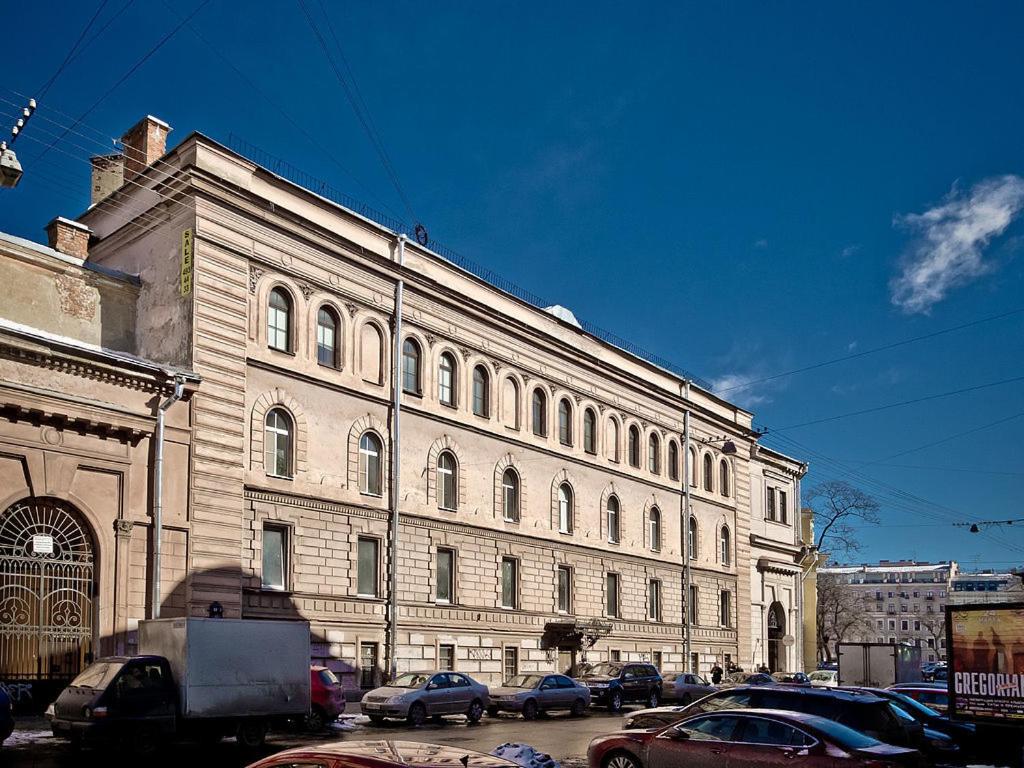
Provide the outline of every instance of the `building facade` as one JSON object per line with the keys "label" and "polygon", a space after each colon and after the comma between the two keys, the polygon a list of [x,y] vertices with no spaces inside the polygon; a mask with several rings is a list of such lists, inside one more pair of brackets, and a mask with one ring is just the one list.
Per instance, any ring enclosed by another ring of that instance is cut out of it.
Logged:
{"label": "building facade", "polygon": [[920,648],[922,661],[944,660],[946,656],[945,607],[951,600],[952,585],[959,572],[956,561],[929,563],[910,560],[896,561],[883,560],[875,565],[837,565],[818,568],[819,575],[832,577],[838,588],[845,590],[855,598],[855,605],[862,606],[862,621],[839,641],[908,644]]}
{"label": "building facade", "polygon": [[[189,400],[190,448],[183,469],[184,495],[173,502],[184,539],[162,562],[184,577],[164,580],[165,613],[174,595],[185,595],[181,611],[204,616],[215,604],[226,616],[309,620],[315,656],[336,669],[350,687],[372,687],[385,671],[453,667],[494,683],[514,672],[572,668],[583,661],[646,659],[669,671],[755,658],[753,629],[766,645],[774,605],[794,628],[796,525],[802,464],[759,447],[749,413],[689,381],[584,332],[565,309],[533,307],[403,236],[284,179],[198,133],[165,154],[166,124],[148,117],[125,136],[125,161],[101,158],[94,205],[77,220],[89,233],[88,262],[96,268],[139,276],[134,339],[137,354],[202,376],[202,385]],[[768,487],[776,492],[776,520],[766,511]],[[797,664],[792,649],[777,652],[781,664]]]}
{"label": "building facade", "polygon": [[955,605],[989,603],[1024,602],[1024,587],[1021,573],[984,570],[975,572],[960,572],[952,579],[949,603]]}

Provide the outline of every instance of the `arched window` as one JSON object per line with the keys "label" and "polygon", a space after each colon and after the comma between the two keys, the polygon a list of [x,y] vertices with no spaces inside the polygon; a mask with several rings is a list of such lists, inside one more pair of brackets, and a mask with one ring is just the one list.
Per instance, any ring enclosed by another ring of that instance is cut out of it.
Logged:
{"label": "arched window", "polygon": [[568,483],[562,483],[558,489],[558,513],[559,531],[562,533],[572,533],[573,529],[573,493],[571,488]]}
{"label": "arched window", "polygon": [[606,515],[607,535],[609,543],[619,543],[621,532],[620,509],[620,503],[615,495],[609,497],[606,509]]}
{"label": "arched window", "polygon": [[640,467],[640,436],[639,429],[634,425],[629,427],[628,436],[628,458],[631,466],[636,467]]}
{"label": "arched window", "polygon": [[571,406],[568,400],[564,398],[559,401],[558,410],[559,434],[559,439],[562,444],[568,446],[572,445],[573,436],[572,423],[572,411]]}
{"label": "arched window", "polygon": [[674,440],[670,440],[668,446],[668,471],[670,479],[674,481],[679,481],[679,451],[677,443]]}
{"label": "arched window", "polygon": [[455,456],[450,451],[444,451],[438,456],[437,465],[437,492],[438,504],[441,509],[453,511],[457,509],[458,502],[457,495],[457,462]]}
{"label": "arched window", "polygon": [[689,461],[688,472],[690,485],[693,487],[697,487],[698,483],[697,482],[698,473],[697,464],[697,453],[695,449],[690,448],[688,453]]}
{"label": "arched window", "polygon": [[723,458],[720,463],[720,492],[723,496],[728,497],[730,496],[730,471],[728,462]]}
{"label": "arched window", "polygon": [[372,432],[366,432],[360,437],[359,446],[359,459],[358,474],[360,493],[377,496],[382,495],[382,443],[379,437]]}
{"label": "arched window", "polygon": [[509,468],[504,471],[502,479],[502,513],[504,521],[514,522],[518,522],[520,518],[520,509],[519,505],[520,493],[519,489],[520,487],[519,477],[514,469]]}
{"label": "arched window", "polygon": [[618,421],[614,418],[609,418],[607,422],[606,431],[606,454],[608,459],[616,463],[620,461],[620,433]]}
{"label": "arched window", "polygon": [[652,507],[648,516],[648,526],[649,546],[652,551],[660,551],[661,547],[661,515],[660,510],[656,507]]}
{"label": "arched window", "polygon": [[421,394],[420,362],[421,358],[420,345],[414,340],[408,337],[404,342],[402,356],[402,385],[403,391],[413,394]]}
{"label": "arched window", "polygon": [[326,306],[319,309],[317,315],[317,357],[319,365],[335,368],[340,367],[338,344],[338,335],[339,321],[333,310]]}
{"label": "arched window", "polygon": [[546,436],[547,432],[546,401],[546,397],[543,391],[539,387],[534,389],[532,397],[532,429],[534,433],[539,436]]}
{"label": "arched window", "polygon": [[721,564],[726,566],[730,565],[731,559],[731,540],[730,532],[727,526],[722,526],[720,534],[720,550]]}
{"label": "arched window", "polygon": [[291,327],[292,305],[291,298],[283,288],[275,288],[270,292],[268,304],[267,324],[267,334],[268,346],[274,349],[287,352],[291,352]]}
{"label": "arched window", "polygon": [[516,430],[520,429],[520,391],[518,383],[511,377],[507,377],[504,382],[502,393],[502,412],[503,422],[505,426]]}
{"label": "arched window", "polygon": [[596,415],[592,409],[588,408],[584,410],[583,423],[583,441],[585,453],[596,454],[596,432],[597,426]]}
{"label": "arched window", "polygon": [[477,365],[473,371],[472,398],[472,409],[474,414],[478,416],[485,417],[489,417],[489,376],[485,368],[481,365]]}
{"label": "arched window", "polygon": [[704,490],[711,492],[713,489],[713,467],[714,463],[711,454],[705,454],[703,461],[703,468]]}
{"label": "arched window", "polygon": [[698,525],[696,519],[691,516],[689,521],[687,546],[689,551],[689,558],[692,560],[696,560],[698,556],[698,548],[699,544],[698,535]]}
{"label": "arched window", "polygon": [[446,352],[441,355],[439,363],[438,376],[438,399],[442,404],[453,407],[456,405],[454,381],[455,380],[456,364],[452,355]]}
{"label": "arched window", "polygon": [[293,420],[283,408],[273,408],[267,412],[265,420],[265,470],[268,475],[291,478],[292,474],[293,434]]}
{"label": "arched window", "polygon": [[648,467],[650,472],[654,474],[660,474],[660,440],[656,434],[652,433],[649,437],[648,454]]}

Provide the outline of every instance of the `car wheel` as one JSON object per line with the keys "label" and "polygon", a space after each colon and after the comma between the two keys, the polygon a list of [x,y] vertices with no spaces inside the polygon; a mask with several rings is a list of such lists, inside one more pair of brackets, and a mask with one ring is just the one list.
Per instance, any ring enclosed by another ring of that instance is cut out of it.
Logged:
{"label": "car wheel", "polygon": [[422,703],[416,702],[409,709],[407,717],[408,724],[414,727],[422,725],[426,719],[426,709]]}
{"label": "car wheel", "polygon": [[538,714],[538,704],[532,699],[525,702],[522,709],[522,715],[525,720],[534,720]]}
{"label": "car wheel", "polygon": [[236,739],[239,745],[247,749],[256,749],[260,747],[264,744],[266,735],[266,725],[261,721],[253,721],[241,722],[237,728],[236,735]]}
{"label": "car wheel", "polygon": [[602,768],[643,768],[638,760],[628,753],[622,752],[616,752],[605,758],[602,764]]}
{"label": "car wheel", "polygon": [[326,713],[319,705],[313,705],[309,713],[305,718],[305,726],[308,731],[314,732],[318,732],[324,729],[327,723],[327,718]]}
{"label": "car wheel", "polygon": [[586,704],[583,699],[576,699],[573,703],[570,712],[573,717],[580,717],[584,715],[586,711]]}
{"label": "car wheel", "polygon": [[621,692],[615,691],[609,694],[607,708],[609,712],[616,713],[621,710],[623,702]]}
{"label": "car wheel", "polygon": [[659,706],[660,697],[657,690],[652,690],[649,694],[647,702],[650,708],[654,708]]}
{"label": "car wheel", "polygon": [[466,715],[468,723],[473,724],[479,723],[484,713],[484,708],[482,702],[479,700],[473,700]]}
{"label": "car wheel", "polygon": [[376,726],[380,726],[384,725],[385,721],[385,717],[378,715],[370,715],[369,718],[372,724]]}
{"label": "car wheel", "polygon": [[499,713],[499,709],[495,706],[491,706],[487,708],[487,713],[489,717],[497,717]]}

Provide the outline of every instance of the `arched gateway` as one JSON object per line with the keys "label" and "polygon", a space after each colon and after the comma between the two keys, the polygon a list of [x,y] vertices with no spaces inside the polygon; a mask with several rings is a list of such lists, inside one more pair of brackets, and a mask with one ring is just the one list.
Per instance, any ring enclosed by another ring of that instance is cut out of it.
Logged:
{"label": "arched gateway", "polygon": [[783,643],[783,639],[786,633],[786,617],[785,610],[781,603],[777,601],[772,603],[769,609],[767,618],[768,652],[768,667],[773,672],[785,672],[785,657]]}
{"label": "arched gateway", "polygon": [[93,648],[94,545],[92,537],[76,511],[68,505],[54,499],[32,498],[15,503],[0,516],[0,680],[64,678],[77,674],[91,657]]}

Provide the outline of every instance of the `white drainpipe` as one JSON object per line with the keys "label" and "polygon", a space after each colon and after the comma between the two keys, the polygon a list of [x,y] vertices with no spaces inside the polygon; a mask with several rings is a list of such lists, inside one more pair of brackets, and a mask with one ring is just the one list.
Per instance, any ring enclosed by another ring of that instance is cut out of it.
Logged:
{"label": "white drainpipe", "polygon": [[387,649],[390,681],[397,677],[398,573],[398,546],[400,517],[399,512],[401,457],[401,437],[400,424],[402,381],[402,322],[404,295],[404,282],[400,275],[403,267],[406,238],[405,234],[399,234],[396,251],[397,262],[400,269],[395,288],[393,359],[393,392],[391,442],[391,494],[389,560],[388,628]]}
{"label": "white drainpipe", "polygon": [[174,388],[171,394],[158,406],[154,438],[155,442],[155,453],[153,475],[153,510],[152,517],[153,525],[151,597],[150,618],[157,619],[160,615],[161,587],[161,554],[162,532],[163,490],[164,438],[165,416],[167,410],[182,398],[184,389],[184,377],[176,375],[174,381]]}

